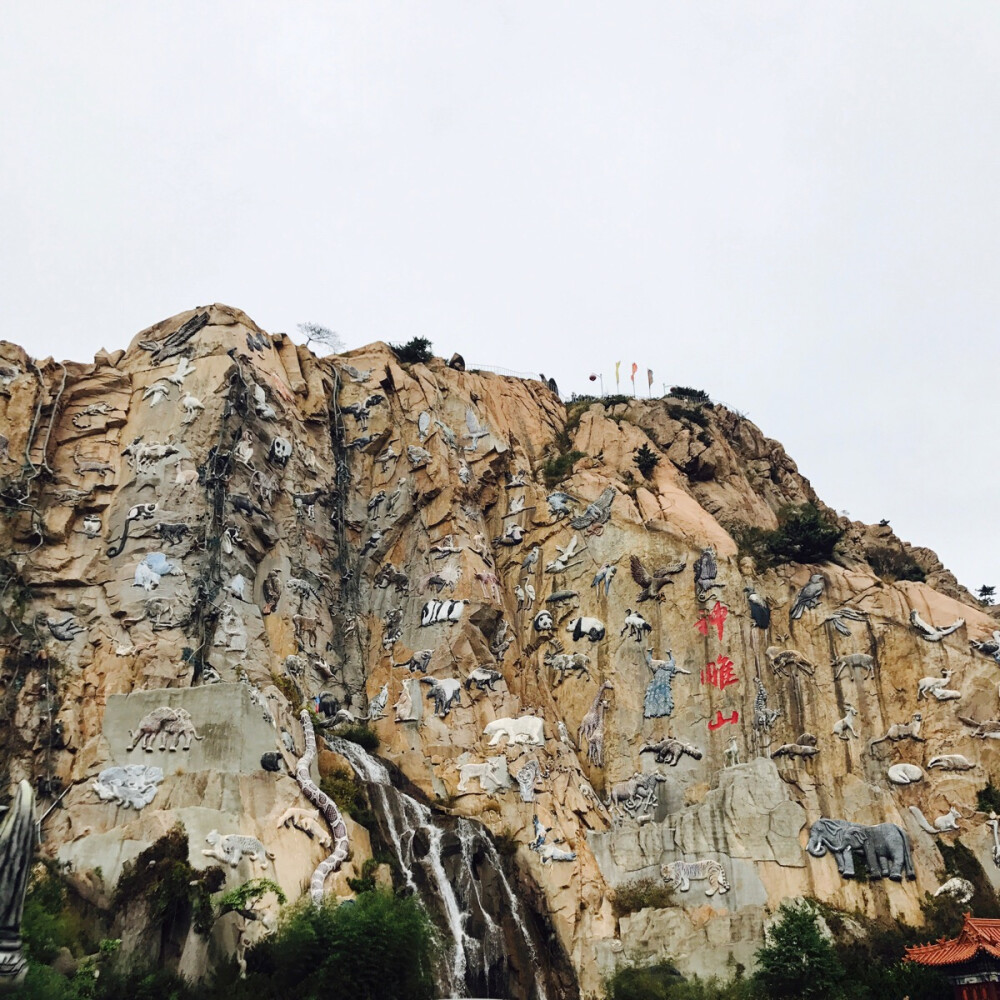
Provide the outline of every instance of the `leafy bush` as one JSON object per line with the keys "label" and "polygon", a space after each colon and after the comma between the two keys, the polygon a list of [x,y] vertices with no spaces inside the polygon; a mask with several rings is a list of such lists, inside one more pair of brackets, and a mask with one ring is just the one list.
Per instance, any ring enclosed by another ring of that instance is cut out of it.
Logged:
{"label": "leafy bush", "polygon": [[22,919],[22,932],[28,957],[38,962],[47,963],[53,959],[61,948],[65,947],[75,954],[81,954],[80,923],[68,907],[66,890],[57,862],[46,861],[35,865],[32,870],[26,894]]}
{"label": "leafy bush", "polygon": [[428,362],[433,358],[431,342],[427,338],[421,337],[415,337],[403,345],[389,344],[389,346],[401,363],[411,364]]}
{"label": "leafy bush", "polygon": [[379,739],[377,733],[365,723],[357,723],[336,729],[336,735],[341,738],[360,746],[369,753],[374,753],[379,745]]}
{"label": "leafy bush", "polygon": [[991,778],[984,787],[977,792],[977,810],[983,812],[989,813],[991,812],[1000,813],[1000,789],[993,785]]}
{"label": "leafy bush", "polygon": [[807,1000],[814,997],[825,1000],[838,994],[845,972],[832,943],[821,934],[815,912],[809,907],[795,907],[782,903],[779,920],[769,932],[765,944],[756,952],[755,959],[758,967],[755,978],[772,1000]]}
{"label": "leafy bush", "polygon": [[645,908],[660,908],[672,905],[675,901],[671,890],[656,880],[649,878],[624,884],[614,891],[612,902],[614,913],[617,918],[633,913]]}
{"label": "leafy bush", "polygon": [[430,1000],[436,995],[432,972],[433,929],[417,899],[376,891],[363,893],[355,901],[337,906],[333,901],[315,908],[306,901],[291,912],[275,935],[259,943],[247,954],[248,976],[234,996],[268,1000],[290,997],[324,997],[336,995],[361,1000]]}
{"label": "leafy bush", "polygon": [[573,465],[580,459],[585,457],[585,453],[573,450],[548,460],[542,465],[542,472],[544,480],[547,486],[552,487],[565,479],[571,474]]}
{"label": "leafy bush", "polygon": [[337,805],[341,810],[363,825],[372,826],[373,818],[369,810],[363,786],[352,773],[344,769],[337,769],[321,778],[320,787]]}
{"label": "leafy bush", "polygon": [[709,427],[709,419],[707,414],[699,407],[693,407],[667,402],[666,407],[668,415],[673,419],[683,422],[687,421],[698,425],[703,428]]}
{"label": "leafy bush", "polygon": [[651,449],[648,444],[644,443],[640,448],[636,449],[634,456],[634,463],[645,480],[648,479],[660,461],[660,456]]}
{"label": "leafy bush", "polygon": [[876,575],[888,582],[905,581],[924,582],[926,578],[926,573],[909,552],[903,549],[884,546],[878,546],[868,549],[866,553],[867,559]]}
{"label": "leafy bush", "polygon": [[709,394],[706,391],[689,387],[677,386],[671,386],[669,393],[670,396],[679,397],[694,400],[700,403],[707,403],[711,402]]}
{"label": "leafy bush", "polygon": [[112,904],[117,911],[138,898],[144,898],[149,904],[149,918],[154,925],[168,926],[192,917],[195,931],[204,935],[210,931],[214,916],[210,895],[218,891],[225,882],[225,873],[219,866],[212,866],[202,871],[195,870],[188,861],[188,838],[183,825],[178,824],[138,855],[134,862],[126,862],[115,888]]}
{"label": "leafy bush", "polygon": [[628,965],[619,967],[606,983],[607,1000],[669,1000],[673,997],[672,988],[681,982],[679,974],[672,965],[666,963],[643,967]]}
{"label": "leafy bush", "polygon": [[354,892],[358,894],[366,892],[372,892],[376,890],[376,883],[375,876],[379,866],[379,861],[373,857],[365,860],[359,878],[347,878],[348,887]]}
{"label": "leafy bush", "polygon": [[772,531],[749,525],[736,525],[731,530],[742,556],[751,556],[760,571],[788,562],[804,564],[822,562],[830,559],[843,532],[834,524],[811,502],[800,505],[787,505],[778,512],[778,528]]}

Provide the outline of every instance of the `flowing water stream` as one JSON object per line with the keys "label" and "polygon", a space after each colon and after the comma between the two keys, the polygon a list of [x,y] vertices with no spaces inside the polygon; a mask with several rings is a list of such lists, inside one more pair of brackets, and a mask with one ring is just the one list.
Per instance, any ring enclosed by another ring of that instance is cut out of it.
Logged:
{"label": "flowing water stream", "polygon": [[454,997],[508,997],[523,1000],[550,1000],[551,995],[539,932],[512,887],[497,849],[484,826],[471,820],[437,815],[428,807],[395,787],[384,764],[356,744],[336,737],[326,737],[329,747],[346,758],[367,787],[381,838],[393,850],[408,887],[419,897],[447,939],[438,973],[438,985],[443,995]]}

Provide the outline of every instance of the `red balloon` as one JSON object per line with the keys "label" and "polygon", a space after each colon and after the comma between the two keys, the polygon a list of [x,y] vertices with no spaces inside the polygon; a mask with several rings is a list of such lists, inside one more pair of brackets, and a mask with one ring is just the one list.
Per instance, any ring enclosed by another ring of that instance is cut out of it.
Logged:
{"label": "red balloon", "polygon": [[595,381],[597,380],[597,376],[596,374],[592,374],[588,377],[590,381]]}

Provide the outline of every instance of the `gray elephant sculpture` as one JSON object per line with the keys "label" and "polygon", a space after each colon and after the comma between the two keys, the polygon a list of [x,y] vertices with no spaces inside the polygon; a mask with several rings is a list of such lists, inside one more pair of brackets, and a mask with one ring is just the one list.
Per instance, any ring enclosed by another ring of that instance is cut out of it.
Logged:
{"label": "gray elephant sculpture", "polygon": [[833,854],[840,874],[845,878],[855,877],[854,851],[863,853],[869,876],[874,879],[885,877],[901,882],[904,872],[910,881],[916,878],[908,837],[899,825],[887,823],[869,826],[838,819],[820,818],[812,824],[806,849],[813,857],[822,857],[829,851]]}

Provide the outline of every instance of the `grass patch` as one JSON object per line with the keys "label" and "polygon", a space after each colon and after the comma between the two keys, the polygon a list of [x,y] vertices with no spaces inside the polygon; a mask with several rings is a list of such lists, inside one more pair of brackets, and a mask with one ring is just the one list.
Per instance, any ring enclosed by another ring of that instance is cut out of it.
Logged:
{"label": "grass patch", "polygon": [[572,472],[573,465],[579,460],[585,457],[585,453],[576,450],[572,450],[567,453],[561,454],[544,462],[542,469],[543,478],[547,486],[553,487],[568,477]]}
{"label": "grass patch", "polygon": [[370,753],[374,753],[379,748],[379,739],[377,733],[367,724],[359,722],[335,729],[335,736],[354,743]]}
{"label": "grass patch", "polygon": [[876,575],[887,582],[905,581],[924,582],[927,578],[924,570],[916,561],[911,554],[900,548],[884,546],[876,546],[869,549],[866,553],[867,559]]}
{"label": "grass patch", "polygon": [[614,890],[612,904],[616,919],[646,908],[663,908],[674,904],[675,900],[672,891],[654,879],[648,878],[625,884]]}

